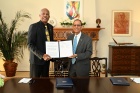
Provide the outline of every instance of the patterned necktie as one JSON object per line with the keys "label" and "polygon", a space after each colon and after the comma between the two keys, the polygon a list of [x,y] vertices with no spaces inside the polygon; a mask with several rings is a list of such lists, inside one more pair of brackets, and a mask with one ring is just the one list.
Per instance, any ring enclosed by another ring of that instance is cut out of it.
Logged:
{"label": "patterned necktie", "polygon": [[50,41],[50,37],[47,26],[45,24],[45,30],[47,41]]}
{"label": "patterned necktie", "polygon": [[[77,44],[77,37],[76,35],[73,41],[73,52],[75,55]],[[72,58],[72,64],[74,64],[76,60],[75,58]]]}

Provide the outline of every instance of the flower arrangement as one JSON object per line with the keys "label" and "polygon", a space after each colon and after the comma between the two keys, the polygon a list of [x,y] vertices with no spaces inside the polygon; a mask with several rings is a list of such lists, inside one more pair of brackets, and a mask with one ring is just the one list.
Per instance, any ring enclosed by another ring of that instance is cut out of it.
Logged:
{"label": "flower arrangement", "polygon": [[86,25],[86,22],[84,21],[82,21],[82,26]]}
{"label": "flower arrangement", "polygon": [[[65,27],[69,27],[72,26],[73,20],[68,19],[64,19],[66,20],[63,20],[60,22],[61,26]],[[86,22],[84,21],[82,21],[82,26],[86,25]]]}
{"label": "flower arrangement", "polygon": [[61,26],[65,27],[65,26],[69,27],[67,26],[72,26],[72,21],[68,19],[63,20],[61,23],[60,21]]}

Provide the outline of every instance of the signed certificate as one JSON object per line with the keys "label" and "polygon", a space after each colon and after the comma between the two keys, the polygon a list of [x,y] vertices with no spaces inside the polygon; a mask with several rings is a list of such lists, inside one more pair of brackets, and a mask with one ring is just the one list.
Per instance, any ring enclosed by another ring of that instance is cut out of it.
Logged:
{"label": "signed certificate", "polygon": [[72,55],[73,55],[72,46],[72,40],[69,40],[65,41],[48,41],[50,42],[46,41],[46,54],[50,55],[52,58],[59,58],[68,57]]}

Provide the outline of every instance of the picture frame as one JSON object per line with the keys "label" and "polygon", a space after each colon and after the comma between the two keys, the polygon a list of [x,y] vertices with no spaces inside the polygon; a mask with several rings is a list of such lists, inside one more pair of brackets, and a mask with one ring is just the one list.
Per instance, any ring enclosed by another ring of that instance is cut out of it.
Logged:
{"label": "picture frame", "polygon": [[112,36],[131,36],[132,32],[131,31],[131,13],[132,11],[131,10],[121,11],[117,10],[113,10],[112,13]]}
{"label": "picture frame", "polygon": [[68,20],[81,19],[82,21],[83,15],[83,0],[65,0],[64,10],[65,12],[64,11],[65,18],[68,18]]}

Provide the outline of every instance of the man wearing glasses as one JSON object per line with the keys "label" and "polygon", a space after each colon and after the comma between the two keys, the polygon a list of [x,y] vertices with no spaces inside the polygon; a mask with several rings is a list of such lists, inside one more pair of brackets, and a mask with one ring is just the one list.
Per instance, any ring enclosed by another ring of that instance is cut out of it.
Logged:
{"label": "man wearing glasses", "polygon": [[82,28],[82,24],[81,20],[77,19],[75,20],[74,20],[72,28],[73,28],[73,34],[68,37],[68,40],[72,40],[73,42],[73,55],[72,55],[68,58],[71,58],[71,62],[69,62],[70,67],[69,70],[69,76],[72,77],[87,77],[89,76],[90,66],[90,62],[89,58],[91,57],[92,53],[92,40],[89,36],[84,34],[84,33],[81,32]]}

